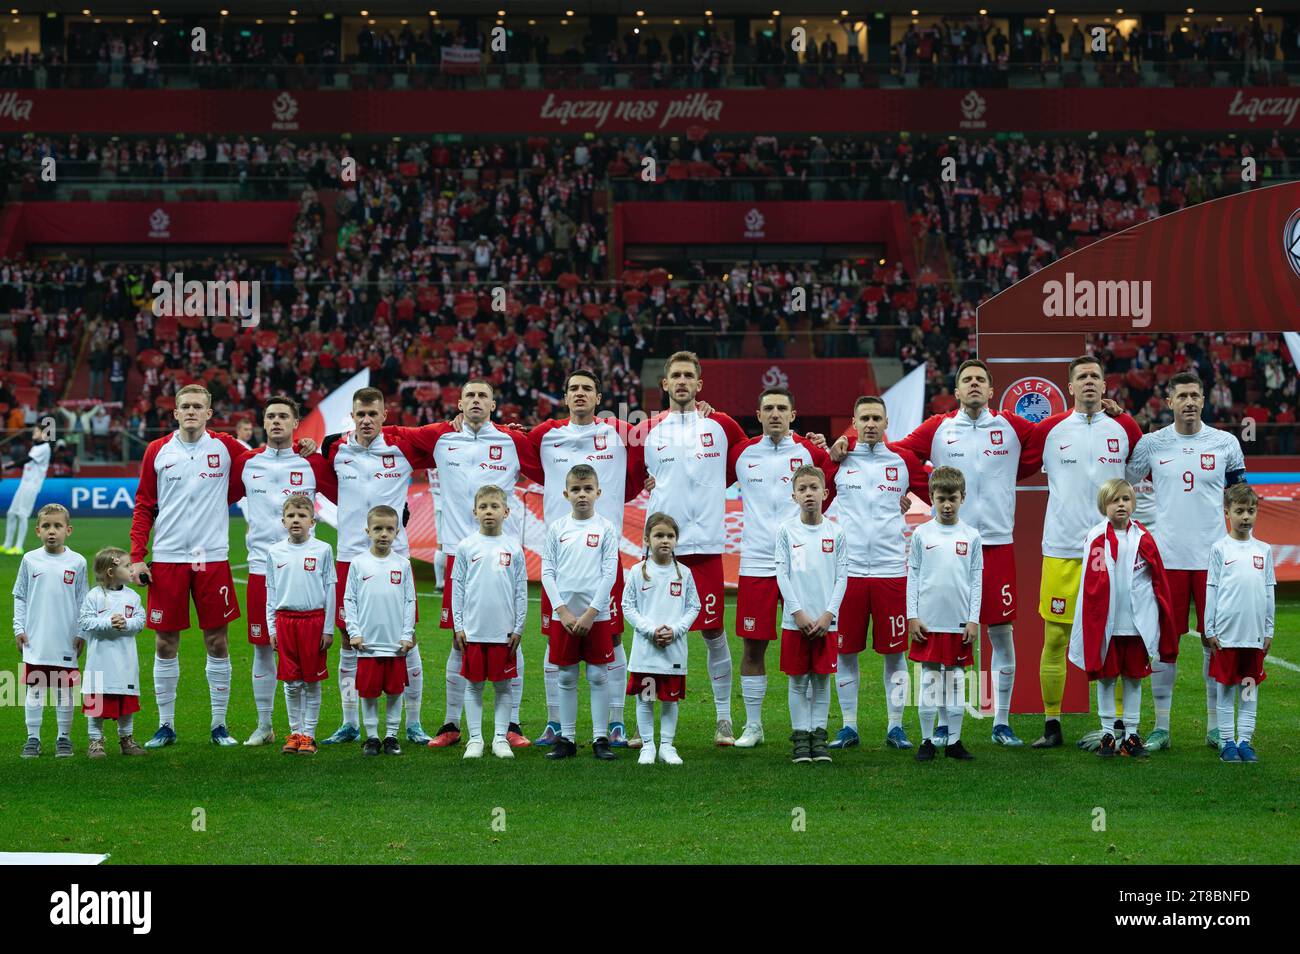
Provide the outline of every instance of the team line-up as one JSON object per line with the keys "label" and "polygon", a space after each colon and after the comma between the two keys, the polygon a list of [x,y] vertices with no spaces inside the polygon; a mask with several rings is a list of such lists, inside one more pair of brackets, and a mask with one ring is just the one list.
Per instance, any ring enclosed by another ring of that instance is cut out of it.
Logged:
{"label": "team line-up", "polygon": [[[105,757],[103,720],[115,720],[124,755],[174,744],[179,642],[194,603],[206,650],[213,745],[237,745],[225,725],[232,677],[227,626],[241,615],[228,559],[230,503],[245,499],[248,559],[247,620],[258,727],[244,745],[270,745],[276,680],[283,682],[290,729],[283,753],[312,755],[335,630],[343,725],[320,744],[357,742],[365,755],[397,754],[403,708],[408,741],[444,749],[465,740],[464,757],[513,757],[515,747],[546,746],[548,760],[576,755],[579,666],[586,663],[594,757],[610,761],[619,747],[639,749],[639,763],[682,764],[674,743],[688,666],[688,633],[702,633],[716,712],[715,744],[748,748],[762,744],[767,647],[779,639],[780,670],[787,674],[793,762],[831,761],[830,750],[858,746],[859,655],[869,644],[882,658],[888,747],[913,749],[904,726],[908,660],[920,664],[918,760],[974,758],[962,742],[965,676],[982,623],[991,641],[995,745],[1021,746],[1009,718],[1015,671],[1016,574],[1012,544],[1016,482],[1043,470],[1049,483],[1039,604],[1045,632],[1039,666],[1046,723],[1036,749],[1063,745],[1060,717],[1067,658],[1096,682],[1100,727],[1079,742],[1102,756],[1141,756],[1170,746],[1170,714],[1180,640],[1195,605],[1206,689],[1207,741],[1225,762],[1257,761],[1251,740],[1273,627],[1275,580],[1271,548],[1252,536],[1258,507],[1236,436],[1203,424],[1204,384],[1191,372],[1170,377],[1166,398],[1175,422],[1148,434],[1104,396],[1104,367],[1092,355],[1073,360],[1068,371],[1072,409],[1036,422],[989,408],[993,380],[985,363],[968,359],[956,372],[957,410],[929,418],[903,439],[886,442],[887,410],[879,396],[860,396],[853,405],[853,434],[828,447],[824,436],[795,433],[795,399],[786,388],[766,388],[757,399],[762,434],[750,439],[732,418],[696,401],[703,383],[697,356],[679,351],[664,366],[669,409],[636,426],[595,415],[602,398],[596,373],[575,370],[564,383],[569,416],[527,429],[492,425],[494,390],[483,378],[464,383],[457,420],[412,428],[385,425],[385,395],[365,387],[352,398],[353,430],[315,442],[293,439],[301,411],[289,396],[264,405],[265,446],[256,449],[208,428],[212,395],[196,384],[177,391],[174,434],[150,443],[142,464],[128,550],[109,547],[95,555],[91,588],[85,558],[67,546],[73,528],[66,508],[48,504],[36,515],[40,548],[24,554],[14,589],[14,628],[24,662],[26,757],[39,757],[44,708],[56,709],[55,756],[69,757],[77,690],[88,722],[89,757]],[[404,524],[411,474],[428,468],[438,492],[440,627],[451,631],[444,722],[431,738],[421,726],[423,679],[415,588]],[[543,484],[542,619],[547,726],[532,742],[520,727],[528,576],[511,491],[521,475]],[[737,481],[744,509],[736,619],[745,721],[739,738],[732,730],[733,664],[723,624],[724,491]],[[160,728],[142,747],[132,737],[141,692],[135,637],[146,625],[156,633],[153,683]],[[624,503],[649,490],[643,559],[624,573],[619,557]],[[316,494],[337,503],[337,552],[313,535]],[[932,505],[932,519],[905,535],[909,491]],[[1140,735],[1141,681],[1150,676],[1155,728]],[[484,685],[493,683],[493,733],[488,744],[482,730]],[[833,741],[827,732],[832,680],[844,723]],[[635,735],[623,726],[625,697],[635,698]],[[130,584],[147,586],[145,604]]]}

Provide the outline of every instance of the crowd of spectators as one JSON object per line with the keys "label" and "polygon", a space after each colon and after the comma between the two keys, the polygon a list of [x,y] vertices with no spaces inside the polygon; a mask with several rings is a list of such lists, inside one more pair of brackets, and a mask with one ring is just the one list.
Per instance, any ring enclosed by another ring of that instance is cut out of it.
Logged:
{"label": "crowd of spectators", "polygon": [[[121,428],[142,438],[169,424],[169,395],[193,377],[214,390],[218,421],[250,414],[265,397],[282,389],[316,401],[364,366],[395,401],[394,419],[417,424],[449,413],[465,376],[484,375],[498,387],[501,417],[527,423],[546,418],[560,403],[563,378],[574,366],[591,365],[603,375],[606,410],[630,412],[640,405],[642,362],[685,345],[708,357],[899,357],[905,371],[924,364],[931,411],[951,405],[950,374],[974,350],[974,313],[978,303],[1080,245],[1150,217],[1240,189],[1240,158],[1252,154],[1262,167],[1285,163],[1294,143],[1265,135],[1249,139],[1069,138],[1032,140],[883,138],[862,142],[767,138],[713,142],[520,139],[509,143],[394,142],[273,146],[287,161],[319,171],[322,186],[345,155],[357,160],[358,177],[325,197],[306,187],[289,249],[278,262],[240,259],[132,262],[0,261],[0,372],[42,369],[36,403],[45,408],[58,399],[85,340],[90,390],[76,399],[103,404]],[[673,270],[609,262],[605,181],[632,176],[648,153],[668,162],[706,163],[722,177],[742,180],[789,163],[807,172],[845,163],[860,179],[885,183],[910,211],[916,273],[892,261],[679,263]],[[1176,370],[1192,366],[1211,384],[1209,416],[1287,424],[1297,403],[1296,374],[1277,336],[1230,337],[1097,339],[1114,396],[1156,421],[1162,412],[1155,389]],[[152,284],[180,270],[188,278],[260,281],[262,312],[257,331],[243,334],[232,321],[155,317]],[[37,146],[85,156],[94,144],[68,141]],[[956,161],[956,181],[942,182],[937,169],[949,156]],[[791,289],[806,289],[805,310],[791,310]],[[492,289],[508,289],[502,312]],[[1268,431],[1290,441],[1291,427]]]}
{"label": "crowd of spectators", "polygon": [[[1029,17],[1022,30],[1008,28],[1004,19],[970,15],[914,19],[891,44],[888,61],[864,63],[862,32],[880,27],[846,18],[820,34],[814,27],[801,53],[787,39],[795,20],[787,15],[777,28],[755,18],[749,42],[739,42],[716,21],[682,25],[630,27],[614,38],[588,32],[573,40],[557,41],[553,24],[508,20],[509,40],[504,50],[491,48],[490,33],[495,21],[487,16],[468,29],[463,21],[412,21],[400,26],[363,24],[347,37],[316,21],[255,23],[240,20],[146,21],[141,23],[72,21],[63,47],[0,53],[0,87],[160,88],[175,82],[207,88],[309,88],[334,84],[336,72],[345,72],[354,88],[391,88],[395,72],[405,73],[408,85],[464,85],[465,64],[443,70],[443,49],[479,50],[481,63],[517,85],[520,74],[502,67],[538,66],[547,85],[614,85],[615,75],[626,71],[637,88],[784,85],[787,72],[802,72],[806,85],[843,85],[850,73],[872,84],[916,74],[921,85],[1004,86],[1013,73],[1047,82],[1077,83],[1085,60],[1103,68],[1102,79],[1123,82],[1136,76],[1136,68],[1148,62],[1180,84],[1209,85],[1224,71],[1230,84],[1280,82],[1284,71],[1300,68],[1300,32],[1288,23],[1258,16],[1208,20],[1170,12],[1165,30],[1120,29],[1121,17]],[[206,49],[194,51],[188,29],[197,24],[207,29]],[[1096,48],[1091,31],[1099,26],[1105,33],[1105,48]]]}

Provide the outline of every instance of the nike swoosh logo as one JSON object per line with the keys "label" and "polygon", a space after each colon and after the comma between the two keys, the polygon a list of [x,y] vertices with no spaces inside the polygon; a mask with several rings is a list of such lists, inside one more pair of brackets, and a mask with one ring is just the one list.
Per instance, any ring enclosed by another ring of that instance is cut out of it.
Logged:
{"label": "nike swoosh logo", "polygon": [[448,453],[457,451],[462,448],[457,446],[453,446],[446,449]]}
{"label": "nike swoosh logo", "polygon": [[1161,466],[1170,462],[1175,459],[1169,459],[1167,460],[1160,460],[1159,463]]}
{"label": "nike swoosh logo", "polygon": [[573,534],[566,535],[562,535],[560,538],[560,542],[563,543],[565,542],[573,536]]}
{"label": "nike swoosh logo", "polygon": [[1235,560],[1231,561],[1225,561],[1224,566],[1227,566],[1232,564],[1236,562]]}
{"label": "nike swoosh logo", "polygon": [[937,545],[927,545],[926,544],[925,549],[931,549],[936,547],[939,545],[935,544]]}
{"label": "nike swoosh logo", "polygon": [[669,445],[658,445],[656,448],[657,452],[663,449]]}
{"label": "nike swoosh logo", "polygon": [[945,443],[947,444],[951,444],[956,442],[960,439],[958,438],[954,438],[950,439],[946,439]]}
{"label": "nike swoosh logo", "polygon": [[236,611],[237,607],[232,607],[222,616],[228,617]]}
{"label": "nike swoosh logo", "polygon": [[1004,617],[1009,616],[1011,612],[1011,610],[1007,609],[1009,610],[1004,610],[1002,614]]}
{"label": "nike swoosh logo", "polygon": [[641,589],[643,592],[651,588],[650,586],[642,586]]}
{"label": "nike swoosh logo", "polygon": [[44,572],[40,573],[37,573],[32,575],[32,579],[38,578],[39,576],[44,575]]}
{"label": "nike swoosh logo", "polygon": [[845,472],[850,475],[858,472],[858,470],[856,469],[850,469]]}
{"label": "nike swoosh logo", "polygon": [[760,465],[758,464],[754,464],[752,463],[747,465],[748,469],[752,469]]}
{"label": "nike swoosh logo", "polygon": [[176,466],[175,462],[170,464],[166,464],[163,469],[169,469],[175,466]]}
{"label": "nike swoosh logo", "polygon": [[276,567],[278,569],[287,566],[287,562],[286,564],[277,564]]}
{"label": "nike swoosh logo", "polygon": [[471,559],[471,563],[475,563],[479,561],[482,557],[478,556]]}
{"label": "nike swoosh logo", "polygon": [[373,578],[373,574],[369,576],[363,576],[362,579],[363,582]]}
{"label": "nike swoosh logo", "polygon": [[803,544],[794,544],[793,543],[792,548],[799,548],[805,545]]}
{"label": "nike swoosh logo", "polygon": [[895,643],[890,643],[888,648],[892,649],[903,646],[905,642],[901,640]]}
{"label": "nike swoosh logo", "polygon": [[1067,449],[1072,446],[1071,444],[1068,444],[1064,445],[1059,445],[1057,449],[1062,451]]}
{"label": "nike swoosh logo", "polygon": [[258,479],[262,479],[262,475],[252,475],[251,479],[255,480]]}

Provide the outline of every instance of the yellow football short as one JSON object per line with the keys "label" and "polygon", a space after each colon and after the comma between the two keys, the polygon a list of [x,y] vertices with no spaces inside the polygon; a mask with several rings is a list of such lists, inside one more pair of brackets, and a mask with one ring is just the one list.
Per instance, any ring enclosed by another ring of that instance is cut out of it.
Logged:
{"label": "yellow football short", "polygon": [[1083,563],[1082,559],[1046,557],[1042,559],[1039,609],[1040,615],[1045,621],[1072,624],[1074,619],[1075,605],[1079,589]]}

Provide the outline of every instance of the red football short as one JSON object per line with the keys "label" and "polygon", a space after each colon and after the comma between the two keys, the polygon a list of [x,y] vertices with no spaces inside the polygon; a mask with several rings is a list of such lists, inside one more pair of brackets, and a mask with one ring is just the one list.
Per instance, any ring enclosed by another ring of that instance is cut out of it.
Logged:
{"label": "red football short", "polygon": [[736,605],[736,634],[745,639],[769,641],[777,639],[777,606],[781,598],[776,577],[740,575]]}
{"label": "red football short", "polygon": [[[607,630],[612,643],[614,637],[621,637],[624,628],[621,612],[621,602],[624,586],[623,566],[619,562],[614,585],[611,591],[610,610],[610,619],[606,621],[599,621],[593,625],[593,633],[597,629]],[[540,596],[541,610],[541,630],[544,635],[551,636],[553,609],[545,589],[542,589]],[[563,629],[557,622],[556,627]]]}
{"label": "red football short", "polygon": [[872,636],[872,647],[876,653],[883,655],[907,651],[906,608],[906,576],[897,578],[850,577],[838,615],[837,624],[840,640],[839,652],[844,654],[861,653],[865,648],[869,622]]}
{"label": "red football short", "polygon": [[149,569],[152,581],[147,594],[147,626],[156,631],[170,632],[187,630],[191,624],[189,608],[191,594],[197,609],[199,627],[203,629],[216,629],[241,617],[228,560],[206,562],[199,570],[190,563],[152,563]]}
{"label": "red football short", "polygon": [[1170,585],[1173,619],[1180,638],[1188,629],[1189,611],[1194,603],[1197,622],[1197,632],[1204,633],[1204,613],[1206,596],[1207,570],[1178,570],[1170,569],[1166,571]]}
{"label": "red football short", "polygon": [[1211,654],[1209,673],[1212,678],[1223,685],[1239,685],[1248,680],[1252,680],[1257,685],[1267,678],[1264,666],[1265,655],[1263,649],[1225,648]]}
{"label": "red football short", "polygon": [[454,630],[453,601],[453,590],[452,577],[455,558],[455,554],[447,554],[444,572],[444,581],[441,606],[439,628],[446,630]]}
{"label": "red football short", "polygon": [[79,684],[81,680],[79,670],[75,667],[65,667],[37,664],[31,665],[23,663],[23,685],[31,687],[42,687],[60,689],[73,687]]}
{"label": "red football short", "polygon": [[982,598],[980,623],[987,625],[1010,623],[1015,619],[1017,610],[1017,589],[1014,544],[984,545],[982,549],[983,570],[982,575]]}
{"label": "red football short", "polygon": [[1141,679],[1151,675],[1150,661],[1145,644],[1139,635],[1113,635],[1110,642],[1100,673],[1089,673],[1090,680],[1102,678],[1107,679],[1123,678]]}
{"label": "red football short", "polygon": [[568,632],[558,620],[553,620],[548,636],[549,656],[552,665],[561,666],[577,665],[580,661],[598,665],[609,664],[614,660],[613,635],[609,621],[596,622],[585,636],[580,637]]}
{"label": "red football short", "polygon": [[963,643],[963,633],[938,633],[931,631],[925,641],[915,640],[911,642],[907,658],[912,661],[936,663],[951,667],[966,667],[972,665],[972,652],[974,643],[967,645]]}
{"label": "red football short", "polygon": [[265,575],[250,572],[246,592],[248,635],[248,643],[256,645],[269,645],[269,631],[267,626],[266,607],[267,595]]}
{"label": "red football short", "polygon": [[677,557],[677,562],[690,569],[701,605],[701,609],[690,629],[691,632],[722,629],[725,609],[723,563],[721,554],[693,554]]}
{"label": "red football short", "polygon": [[357,694],[361,699],[376,699],[383,695],[394,695],[403,692],[407,685],[407,665],[405,657],[358,657],[355,681]]}
{"label": "red football short", "polygon": [[139,697],[132,695],[114,694],[94,695],[87,694],[82,697],[83,707],[83,713],[90,717],[96,717],[113,720],[117,720],[140,711]]}
{"label": "red football short", "polygon": [[516,651],[511,651],[507,643],[494,643],[468,642],[462,656],[461,675],[469,681],[475,683],[511,680],[517,677]]}
{"label": "red football short", "polygon": [[320,649],[324,627],[324,609],[311,611],[295,611],[279,610],[276,615],[277,644],[277,680],[284,682],[293,681],[320,682],[328,678],[327,652]]}
{"label": "red football short", "polygon": [[810,638],[805,636],[798,630],[783,629],[781,634],[780,657],[780,670],[787,675],[803,675],[811,673],[826,675],[836,674],[840,639],[835,631],[828,632],[824,637]]}
{"label": "red football short", "polygon": [[626,689],[626,695],[638,696],[648,688],[652,691],[656,699],[662,702],[677,702],[685,698],[685,674],[654,674],[630,672]]}

